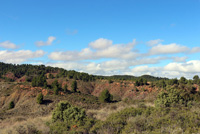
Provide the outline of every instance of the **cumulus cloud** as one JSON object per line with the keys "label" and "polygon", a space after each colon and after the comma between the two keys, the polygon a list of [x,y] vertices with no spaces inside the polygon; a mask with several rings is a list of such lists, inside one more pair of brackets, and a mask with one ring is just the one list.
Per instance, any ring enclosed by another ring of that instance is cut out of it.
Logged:
{"label": "cumulus cloud", "polygon": [[[80,51],[62,51],[54,52],[50,53],[49,58],[55,62],[49,65],[61,67],[69,70],[73,69],[77,71],[86,72],[90,74],[103,75],[115,75],[117,74],[122,75],[126,74],[127,75],[131,75],[138,76],[142,75],[147,74],[160,77],[177,78],[184,76],[187,78],[192,78],[195,74],[199,73],[200,66],[200,61],[185,61],[190,58],[190,54],[196,53],[200,51],[200,47],[191,48],[181,45],[174,43],[169,44],[165,45],[161,44],[162,40],[158,39],[156,40],[152,40],[147,43],[150,47],[146,53],[141,53],[135,50],[136,40],[134,40],[127,44],[113,44],[113,41],[107,39],[101,38],[88,44],[88,47],[83,49]],[[180,57],[180,53],[183,54],[187,54],[189,55]],[[172,60],[172,64],[168,62]]]}
{"label": "cumulus cloud", "polygon": [[8,49],[16,49],[17,47],[18,46],[13,43],[9,41],[3,41],[5,42],[0,42],[0,47],[2,47]]}
{"label": "cumulus cloud", "polygon": [[189,52],[190,53],[196,53],[200,52],[200,47],[196,47],[192,48]]}
{"label": "cumulus cloud", "polygon": [[190,49],[188,47],[179,45],[175,43],[170,44],[166,45],[159,44],[155,46],[154,46],[149,50],[149,54],[152,55],[167,54],[174,54],[179,53],[186,52]]}
{"label": "cumulus cloud", "polygon": [[90,43],[89,44],[90,47],[94,49],[105,49],[109,47],[113,44],[113,41],[111,40],[106,39],[102,38],[99,39]]}
{"label": "cumulus cloud", "polygon": [[46,42],[42,41],[38,41],[34,44],[37,44],[35,45],[39,47],[42,46],[46,46],[51,45],[56,38],[57,37],[51,36],[49,36],[47,41]]}
{"label": "cumulus cloud", "polygon": [[184,56],[185,57],[172,57],[173,61],[176,62],[185,62],[188,57]]}
{"label": "cumulus cloud", "polygon": [[200,61],[198,60],[193,60],[189,61],[185,63],[179,63],[173,62],[175,63],[169,63],[169,64],[165,66],[165,70],[172,71],[178,71],[190,73],[192,72],[195,73],[200,73]]}
{"label": "cumulus cloud", "polygon": [[160,77],[175,78],[179,78],[183,76],[187,78],[191,78],[195,75],[200,73],[200,60],[193,60],[183,63],[178,63],[174,62],[170,63],[163,67],[150,67],[146,65],[147,66],[138,66],[133,68],[129,74],[133,75],[138,76],[145,74],[147,74]]}
{"label": "cumulus cloud", "polygon": [[50,59],[55,60],[67,61],[82,60],[89,60],[105,58],[109,58],[124,59],[131,59],[136,57],[139,55],[135,52],[131,50],[133,49],[136,42],[136,40],[133,40],[133,42],[126,44],[112,44],[112,41],[110,40],[100,38],[100,39],[97,40],[93,42],[89,43],[89,47],[81,50],[82,51],[67,51],[63,52],[63,51],[56,52],[52,52],[49,56]]}
{"label": "cumulus cloud", "polygon": [[[168,64],[164,66],[156,67],[151,67],[143,64],[152,64],[149,62],[144,60],[140,62],[134,61],[130,62],[124,61],[110,60],[112,61],[105,61],[100,63],[88,62],[71,62],[53,63],[46,64],[48,65],[57,67],[61,67],[70,70],[74,70],[74,69],[81,72],[86,72],[90,74],[103,75],[125,75],[123,74],[129,75],[140,76],[146,74],[155,76],[160,77],[175,78],[179,78],[183,76],[187,78],[191,78],[195,75],[200,73],[200,60],[192,60],[187,62],[181,63],[173,62]],[[160,60],[156,61],[159,62],[159,61]],[[132,67],[132,68],[129,67],[133,66]],[[152,59],[153,60],[156,58]]]}
{"label": "cumulus cloud", "polygon": [[74,69],[78,71],[90,73],[88,74],[105,75],[127,74],[131,75],[131,71],[130,67],[137,66],[137,65],[150,64],[154,64],[158,63],[165,58],[168,58],[166,57],[155,57],[153,58],[146,58],[131,60],[113,60],[103,61],[98,63],[92,62],[69,61],[62,62],[56,63],[50,63],[47,65],[61,67],[66,69],[68,70],[72,70]]}
{"label": "cumulus cloud", "polygon": [[0,61],[3,62],[10,63],[14,63],[19,64],[29,60],[30,59],[41,57],[45,54],[45,52],[41,50],[38,50],[34,52],[29,50],[24,50],[14,51],[2,50],[4,51],[0,51]]}
{"label": "cumulus cloud", "polygon": [[146,43],[147,45],[152,46],[156,45],[164,41],[160,39],[155,39],[157,40],[151,40]]}

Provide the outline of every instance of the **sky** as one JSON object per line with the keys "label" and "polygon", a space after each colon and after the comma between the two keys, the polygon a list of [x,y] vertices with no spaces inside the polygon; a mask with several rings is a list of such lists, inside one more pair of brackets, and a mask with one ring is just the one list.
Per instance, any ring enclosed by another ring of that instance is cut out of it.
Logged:
{"label": "sky", "polygon": [[42,64],[47,66],[60,67],[69,70],[74,70],[96,75],[130,75],[139,76],[147,74],[160,77],[177,78],[184,77],[192,79],[194,75],[200,75],[200,0],[0,0],[0,62],[19,64],[31,64],[38,65]]}

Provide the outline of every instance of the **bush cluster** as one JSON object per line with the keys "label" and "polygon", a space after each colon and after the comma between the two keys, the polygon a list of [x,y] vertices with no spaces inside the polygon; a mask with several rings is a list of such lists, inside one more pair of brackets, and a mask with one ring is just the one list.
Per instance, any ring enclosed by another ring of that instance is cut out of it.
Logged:
{"label": "bush cluster", "polygon": [[157,95],[157,99],[155,101],[155,105],[159,107],[168,107],[175,106],[180,104],[184,106],[187,106],[188,102],[195,100],[197,100],[199,97],[199,92],[194,92],[192,88],[191,90],[179,89],[172,88],[161,92]]}
{"label": "bush cluster", "polygon": [[50,127],[51,131],[54,133],[68,133],[73,131],[76,133],[80,132],[84,132],[89,131],[89,128],[94,124],[95,124],[93,119],[87,117],[84,109],[73,106],[69,103],[66,101],[58,103],[52,114],[52,123]]}
{"label": "bush cluster", "polygon": [[132,134],[151,133],[155,134],[160,133],[168,134],[169,133],[197,133],[199,132],[200,122],[200,117],[198,116],[200,113],[198,108],[191,110],[188,109],[190,108],[182,107],[183,108],[177,107],[162,108],[160,107],[148,107],[144,108],[127,108],[119,112],[112,114],[104,121],[98,121],[90,130],[91,133],[98,134],[104,133],[115,134]]}

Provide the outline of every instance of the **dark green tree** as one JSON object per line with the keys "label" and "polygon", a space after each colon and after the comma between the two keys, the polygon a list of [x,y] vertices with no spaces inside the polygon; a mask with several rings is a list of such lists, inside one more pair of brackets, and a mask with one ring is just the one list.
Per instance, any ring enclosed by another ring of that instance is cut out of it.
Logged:
{"label": "dark green tree", "polygon": [[150,87],[154,88],[152,87],[154,87],[154,83],[152,81],[150,84]]}
{"label": "dark green tree", "polygon": [[50,72],[48,77],[50,78],[48,79],[53,79],[54,77]]}
{"label": "dark green tree", "polygon": [[165,80],[161,80],[159,83],[161,88],[165,88],[166,86]]}
{"label": "dark green tree", "polygon": [[77,82],[75,81],[73,81],[71,85],[72,92],[77,92]]}
{"label": "dark green tree", "polygon": [[199,84],[199,76],[197,75],[196,74],[193,78],[193,81],[195,84]]}
{"label": "dark green tree", "polygon": [[169,85],[173,85],[178,84],[178,79],[176,78],[174,79],[170,79],[168,82]]}
{"label": "dark green tree", "polygon": [[55,79],[51,85],[52,88],[56,88],[54,87],[60,88],[60,83],[59,85],[57,78],[56,81]]}
{"label": "dark green tree", "polygon": [[32,83],[31,83],[33,87],[36,87],[37,85],[37,81],[35,76],[32,80]]}
{"label": "dark green tree", "polygon": [[144,82],[142,78],[139,79],[139,84],[140,86],[144,85]]}
{"label": "dark green tree", "polygon": [[102,102],[111,102],[113,98],[113,97],[109,92],[107,89],[103,91],[102,91],[99,97],[99,101]]}
{"label": "dark green tree", "polygon": [[135,82],[135,86],[140,86],[139,81],[137,79]]}
{"label": "dark green tree", "polygon": [[41,75],[33,78],[32,81],[32,86],[35,87],[44,87],[46,82],[46,78],[43,72]]}
{"label": "dark green tree", "polygon": [[39,93],[37,97],[37,102],[38,104],[42,104],[43,102],[43,94],[41,93]]}
{"label": "dark green tree", "polygon": [[59,88],[56,86],[54,86],[54,95],[58,95],[59,93]]}
{"label": "dark green tree", "polygon": [[14,101],[11,101],[9,104],[9,109],[11,109],[15,107]]}
{"label": "dark green tree", "polygon": [[69,85],[65,84],[63,89],[65,93],[66,92],[68,91],[68,86]]}
{"label": "dark green tree", "polygon": [[187,79],[185,77],[181,77],[179,81],[180,84],[187,84]]}
{"label": "dark green tree", "polygon": [[146,79],[144,79],[144,85],[147,85],[148,84]]}
{"label": "dark green tree", "polygon": [[108,81],[109,84],[113,83],[113,82],[110,78]]}

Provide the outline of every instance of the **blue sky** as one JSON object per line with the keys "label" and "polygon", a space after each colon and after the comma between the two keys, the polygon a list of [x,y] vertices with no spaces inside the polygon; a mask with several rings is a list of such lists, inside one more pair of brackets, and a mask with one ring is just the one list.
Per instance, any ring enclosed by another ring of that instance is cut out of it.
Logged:
{"label": "blue sky", "polygon": [[7,1],[0,0],[0,61],[8,63],[14,63],[21,64],[25,63],[36,64],[42,64],[61,67],[70,70],[82,71],[91,74],[109,75],[120,74],[125,74],[139,76],[139,75],[148,74],[156,76],[163,76],[172,78],[184,76],[191,79],[195,74],[200,75],[200,0],[116,0],[41,0],[5,0]]}

